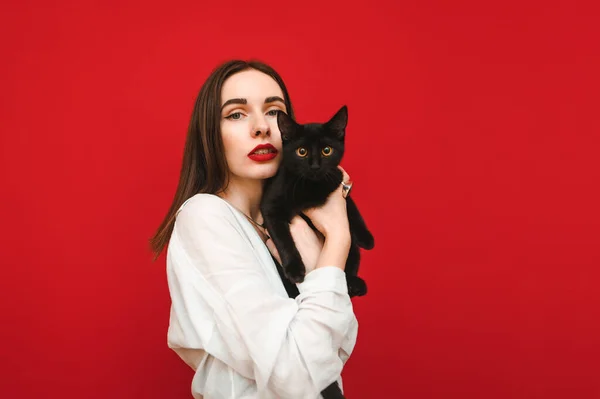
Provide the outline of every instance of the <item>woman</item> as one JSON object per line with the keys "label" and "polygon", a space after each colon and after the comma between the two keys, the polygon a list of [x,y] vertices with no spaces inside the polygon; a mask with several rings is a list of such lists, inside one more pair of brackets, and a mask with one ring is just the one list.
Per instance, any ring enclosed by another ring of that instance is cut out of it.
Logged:
{"label": "woman", "polygon": [[151,241],[156,257],[167,246],[167,276],[172,303],[167,343],[195,372],[192,383],[192,393],[195,398],[318,398],[321,391],[337,380],[341,384],[340,374],[355,345],[358,325],[347,290],[344,268],[350,245],[350,235],[342,187],[332,193],[325,205],[305,212],[323,236],[316,235],[299,216],[292,221],[292,234],[307,268],[305,280],[297,285],[300,294],[294,300],[288,296],[271,255],[278,259],[278,254],[261,223],[260,204],[264,182],[275,174],[281,159],[281,139],[276,120],[277,112],[284,112],[293,117],[292,106],[284,82],[272,68],[259,62],[230,61],[216,68],[200,90],[189,127],[178,188],[170,210]]}

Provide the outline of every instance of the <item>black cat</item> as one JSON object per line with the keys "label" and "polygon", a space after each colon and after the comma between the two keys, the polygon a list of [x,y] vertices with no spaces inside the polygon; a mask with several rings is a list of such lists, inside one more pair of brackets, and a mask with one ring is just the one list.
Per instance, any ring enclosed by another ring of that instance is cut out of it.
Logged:
{"label": "black cat", "polygon": [[[324,204],[328,196],[341,185],[343,176],[338,167],[344,154],[345,131],[348,118],[347,107],[343,106],[330,120],[324,123],[299,124],[283,112],[278,112],[277,121],[282,137],[282,162],[276,175],[266,184],[261,205],[261,210],[265,225],[280,255],[284,277],[294,283],[303,282],[306,270],[290,232],[289,224],[292,218],[299,214],[314,228],[310,220],[302,214],[303,210]],[[374,248],[374,239],[352,199],[349,195],[346,200],[351,239],[351,246],[345,268],[350,297],[366,295],[367,287],[363,279],[357,276],[360,260],[359,247],[368,250]]]}
{"label": "black cat", "polygon": [[[282,137],[283,145],[282,163],[276,175],[266,183],[261,206],[261,210],[265,225],[280,255],[283,265],[273,258],[288,295],[294,299],[300,292],[294,283],[303,281],[306,270],[289,230],[289,223],[295,215],[300,214],[314,230],[314,225],[302,214],[302,210],[324,204],[329,195],[341,184],[343,175],[338,168],[344,153],[344,141],[347,122],[347,107],[343,106],[327,123],[298,124],[283,112],[279,112],[277,120]],[[359,248],[372,249],[374,245],[374,240],[351,197],[347,196],[347,210],[352,243],[345,268],[350,297],[366,295],[367,289],[364,280],[357,276],[360,260]],[[337,382],[333,382],[320,393],[324,399],[345,399]]]}

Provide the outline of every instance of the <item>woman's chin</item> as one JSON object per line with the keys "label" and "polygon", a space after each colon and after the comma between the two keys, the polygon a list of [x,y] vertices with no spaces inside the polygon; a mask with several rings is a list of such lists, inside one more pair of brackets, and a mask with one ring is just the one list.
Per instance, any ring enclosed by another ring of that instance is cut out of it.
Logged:
{"label": "woman's chin", "polygon": [[262,180],[267,179],[273,177],[277,173],[278,167],[278,163],[268,163],[270,164],[253,165],[240,172],[239,176],[243,178],[258,180]]}
{"label": "woman's chin", "polygon": [[262,170],[261,171],[257,171],[256,175],[257,175],[256,179],[267,179],[272,177],[276,174],[278,169],[276,165],[274,165],[268,168],[262,168]]}

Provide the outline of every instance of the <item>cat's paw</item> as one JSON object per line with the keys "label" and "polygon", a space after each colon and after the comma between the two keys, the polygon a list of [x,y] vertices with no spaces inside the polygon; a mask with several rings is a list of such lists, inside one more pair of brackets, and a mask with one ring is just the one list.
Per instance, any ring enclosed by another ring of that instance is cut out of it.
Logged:
{"label": "cat's paw", "polygon": [[367,286],[365,281],[361,278],[357,276],[346,276],[347,280],[348,292],[350,297],[361,296],[365,295],[367,292]]}
{"label": "cat's paw", "polygon": [[305,277],[306,271],[305,267],[301,260],[292,260],[283,267],[285,276],[293,283],[299,283],[303,282]]}
{"label": "cat's paw", "polygon": [[374,246],[374,238],[372,234],[367,230],[356,235],[356,244],[360,247],[367,250],[371,250]]}

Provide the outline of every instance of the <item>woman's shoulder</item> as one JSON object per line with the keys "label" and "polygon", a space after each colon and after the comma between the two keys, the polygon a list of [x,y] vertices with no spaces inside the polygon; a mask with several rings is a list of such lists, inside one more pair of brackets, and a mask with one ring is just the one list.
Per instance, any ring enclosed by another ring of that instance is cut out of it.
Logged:
{"label": "woman's shoulder", "polygon": [[232,210],[225,200],[213,194],[203,193],[198,193],[186,200],[179,208],[177,212],[177,219],[192,217],[196,218],[197,217],[203,218],[204,217],[212,217],[216,216],[233,218]]}
{"label": "woman's shoulder", "polygon": [[218,196],[213,194],[200,193],[194,195],[184,202],[179,208],[176,214],[173,231],[171,238],[178,242],[191,243],[195,246],[202,244],[209,246],[220,240],[224,240],[230,242],[238,238],[244,238],[245,243],[247,239],[247,233],[238,216],[231,205],[223,199]]}

